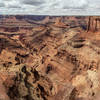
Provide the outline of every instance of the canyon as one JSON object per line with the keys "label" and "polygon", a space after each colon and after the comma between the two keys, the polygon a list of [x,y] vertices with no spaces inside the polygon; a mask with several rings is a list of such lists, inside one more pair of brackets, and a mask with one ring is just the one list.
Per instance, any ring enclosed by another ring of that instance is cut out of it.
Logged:
{"label": "canyon", "polygon": [[99,17],[89,16],[85,17],[77,16],[37,16],[15,16],[1,16],[0,19],[0,90],[0,100],[99,100],[100,96],[99,94],[100,88],[100,35],[99,30],[100,28]]}

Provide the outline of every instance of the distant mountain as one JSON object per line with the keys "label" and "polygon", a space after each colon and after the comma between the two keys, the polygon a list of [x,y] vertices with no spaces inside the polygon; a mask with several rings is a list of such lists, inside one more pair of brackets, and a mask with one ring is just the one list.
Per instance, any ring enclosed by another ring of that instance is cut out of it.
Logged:
{"label": "distant mountain", "polygon": [[5,18],[3,17],[8,18],[13,16],[17,18],[15,19],[20,19],[18,20],[23,19],[28,19],[38,21],[42,20],[46,17],[45,16],[41,16],[33,15],[0,15],[0,18]]}

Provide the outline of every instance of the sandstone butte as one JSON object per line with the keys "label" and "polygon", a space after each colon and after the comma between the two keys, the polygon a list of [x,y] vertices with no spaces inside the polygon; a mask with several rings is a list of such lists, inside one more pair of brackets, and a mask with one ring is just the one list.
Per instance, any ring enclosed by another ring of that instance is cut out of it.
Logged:
{"label": "sandstone butte", "polygon": [[71,17],[65,16],[60,17],[52,16],[22,16],[18,15],[14,16],[2,16],[1,14],[0,19],[0,100],[100,100],[100,17],[96,17],[90,16],[86,17],[80,16]]}
{"label": "sandstone butte", "polygon": [[95,17],[90,16],[89,19],[88,24],[88,29],[87,27],[88,32],[89,30],[94,32],[99,31],[100,31],[100,17],[99,16],[95,16]]}

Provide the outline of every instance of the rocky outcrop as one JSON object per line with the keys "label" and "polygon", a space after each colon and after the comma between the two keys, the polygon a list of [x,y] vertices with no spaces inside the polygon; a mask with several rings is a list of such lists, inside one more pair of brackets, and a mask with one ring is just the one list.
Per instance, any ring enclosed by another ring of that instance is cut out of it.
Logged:
{"label": "rocky outcrop", "polygon": [[95,32],[100,30],[100,17],[91,17],[93,16],[89,17],[88,21],[87,30],[88,31],[90,31]]}
{"label": "rocky outcrop", "polygon": [[[8,93],[11,99],[11,100],[15,100],[17,99],[21,100],[21,99],[25,100],[23,99],[30,100],[40,100],[38,99],[43,100],[48,100],[49,96],[53,95],[52,94],[53,89],[53,85],[51,81],[45,76],[40,75],[35,69],[29,68],[25,66],[23,66],[21,70],[18,74],[15,79],[15,84],[11,87],[9,89]],[[16,93],[17,91],[17,95]]]}
{"label": "rocky outcrop", "polygon": [[7,94],[7,92],[3,84],[1,77],[0,78],[0,100],[10,100],[10,99]]}
{"label": "rocky outcrop", "polygon": [[8,32],[18,32],[19,30],[19,28],[17,27],[12,28],[8,27],[9,28],[4,28],[5,30],[3,31]]}
{"label": "rocky outcrop", "polygon": [[55,26],[61,27],[65,27],[63,28],[67,27],[65,23],[62,21],[64,19],[61,17],[57,17],[55,20]]}

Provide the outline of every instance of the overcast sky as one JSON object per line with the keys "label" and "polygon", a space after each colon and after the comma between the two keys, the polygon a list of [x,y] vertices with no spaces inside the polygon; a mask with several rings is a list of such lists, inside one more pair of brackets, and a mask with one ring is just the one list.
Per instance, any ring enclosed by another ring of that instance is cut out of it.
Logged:
{"label": "overcast sky", "polygon": [[25,14],[40,15],[100,15],[100,0],[0,0],[0,14]]}

